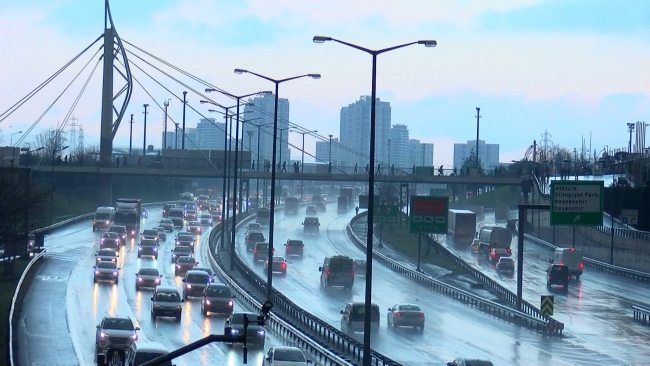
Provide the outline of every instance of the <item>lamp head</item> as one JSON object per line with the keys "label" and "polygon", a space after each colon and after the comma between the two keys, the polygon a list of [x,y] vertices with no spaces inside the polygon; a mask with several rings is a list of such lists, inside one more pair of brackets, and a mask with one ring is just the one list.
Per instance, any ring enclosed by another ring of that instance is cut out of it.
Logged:
{"label": "lamp head", "polygon": [[[245,106],[251,106],[251,107],[255,105],[253,102],[248,102],[243,105]],[[247,111],[244,113],[249,113],[253,111],[251,111]]]}
{"label": "lamp head", "polygon": [[234,73],[239,74],[247,73],[248,71],[244,69],[236,69],[235,68]]}
{"label": "lamp head", "polygon": [[421,40],[416,43],[425,45],[425,47],[436,47],[437,45],[437,41],[433,40]]}
{"label": "lamp head", "polygon": [[150,105],[148,104],[143,104],[143,107],[146,108]]}
{"label": "lamp head", "polygon": [[321,75],[319,74],[308,74],[308,76],[314,79],[320,79],[321,77]]}
{"label": "lamp head", "polygon": [[314,36],[313,38],[313,42],[316,43],[323,43],[327,41],[331,41],[333,39],[330,37],[318,36]]}
{"label": "lamp head", "polygon": [[208,92],[213,92],[217,90],[213,88],[206,88],[205,90],[206,94]]}
{"label": "lamp head", "polygon": [[217,111],[213,109],[209,109],[208,111],[213,113],[216,112],[217,112]]}
{"label": "lamp head", "polygon": [[274,93],[271,91],[261,91],[261,92],[257,94],[262,95],[269,95]]}
{"label": "lamp head", "polygon": [[62,148],[61,151],[65,150],[69,148],[69,146],[66,146]]}
{"label": "lamp head", "polygon": [[200,103],[203,104],[210,103],[208,101],[204,100],[200,100]]}

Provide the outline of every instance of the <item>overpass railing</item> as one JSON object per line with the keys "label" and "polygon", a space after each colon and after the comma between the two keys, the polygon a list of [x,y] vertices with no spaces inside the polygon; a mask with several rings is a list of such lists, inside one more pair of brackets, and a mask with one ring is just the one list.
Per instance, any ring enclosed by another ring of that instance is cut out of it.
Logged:
{"label": "overpass railing", "polygon": [[[319,364],[324,365],[348,366],[353,364],[353,362],[333,350],[329,347],[313,339],[302,331],[290,321],[282,317],[274,311],[272,311],[267,325],[271,327],[274,332],[299,347],[307,350],[318,359]],[[235,279],[226,272],[225,267],[218,253],[218,249],[220,241],[221,223],[210,233],[209,257],[211,264],[220,275],[223,278],[228,282],[231,289],[249,306],[261,312],[263,300],[259,299]],[[238,226],[255,216],[248,215],[239,220]]]}
{"label": "overpass railing", "polygon": [[[525,327],[541,333],[561,334],[565,325],[550,317],[542,316],[541,311],[526,301],[522,301],[522,312],[494,302],[444,283],[425,274],[413,270],[386,256],[377,250],[373,250],[373,258],[391,269],[428,288],[439,292],[449,297],[467,304],[487,313],[505,320]],[[483,274],[443,247],[442,248],[459,265],[470,272],[488,287],[507,298],[510,303],[516,304],[516,295]],[[368,245],[354,231],[352,227],[357,220],[366,216],[366,211],[354,217],[346,229],[348,234],[356,244],[365,249]]]}
{"label": "overpass railing", "polygon": [[635,320],[645,324],[650,322],[650,310],[640,306],[634,305],[632,306],[633,312],[633,316]]}
{"label": "overpass railing", "polygon": [[[274,288],[272,301],[274,305],[274,309],[279,309],[291,319],[282,318],[276,313],[278,317],[297,328],[308,330],[313,336],[310,338],[315,341],[319,339],[324,341],[319,343],[323,347],[328,347],[331,351],[340,355],[342,354],[349,355],[352,359],[351,363],[361,362],[363,357],[363,344],[355,339],[342,332],[338,329],[304,309],[300,307]],[[237,253],[230,253],[235,262],[235,266],[238,271],[244,278],[248,282],[256,289],[264,294],[266,291],[266,281],[255,273],[253,269],[248,268],[244,262],[238,257]],[[371,351],[372,366],[397,366],[401,364],[380,353],[375,351]],[[220,260],[217,254],[216,261]],[[236,281],[236,280],[229,276],[231,280]],[[240,224],[247,222],[242,220]],[[250,292],[249,296],[254,296]],[[231,245],[228,245],[228,251]],[[221,262],[219,265],[224,266]]]}

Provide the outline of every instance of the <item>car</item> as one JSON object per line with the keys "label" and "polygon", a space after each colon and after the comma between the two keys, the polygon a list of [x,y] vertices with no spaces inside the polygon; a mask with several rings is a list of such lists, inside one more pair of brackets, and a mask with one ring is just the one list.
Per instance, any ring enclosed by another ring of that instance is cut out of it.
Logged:
{"label": "car", "polygon": [[119,234],[114,232],[104,232],[100,238],[100,248],[113,248],[119,250],[121,242]]}
{"label": "car", "polygon": [[145,229],[141,234],[141,240],[148,239],[152,239],[156,241],[157,243],[160,239],[158,233],[159,232],[155,229]]}
{"label": "car", "polygon": [[188,221],[186,225],[187,227],[186,229],[188,233],[197,234],[201,234],[202,232],[202,228],[199,222],[195,221]]}
{"label": "car", "polygon": [[197,218],[198,214],[195,208],[193,209],[188,209],[190,208],[186,209],[185,219],[189,221],[198,219]]}
{"label": "car", "polygon": [[270,246],[268,242],[259,242],[255,244],[254,250],[254,254],[253,258],[254,262],[259,261],[265,261],[268,257],[269,252],[269,248]]}
{"label": "car", "polygon": [[[346,304],[345,309],[340,311],[341,315],[341,324],[340,328],[342,332],[349,334],[357,332],[363,332],[364,328],[365,314],[365,302],[351,302]],[[371,305],[371,332],[378,332],[380,325],[380,315],[379,306],[373,302]]]}
{"label": "car", "polygon": [[103,261],[98,263],[93,267],[94,271],[94,284],[101,280],[106,281],[111,281],[118,285],[119,279],[119,271],[120,269],[115,262]]}
{"label": "car", "polygon": [[177,246],[173,249],[172,250],[171,263],[175,263],[177,259],[184,256],[188,256],[191,257],[192,255],[192,251],[190,247],[186,246]]}
{"label": "car", "polygon": [[480,240],[477,238],[476,238],[472,240],[471,246],[471,250],[474,252],[478,252],[480,247]]}
{"label": "car", "polygon": [[387,318],[387,326],[394,328],[405,326],[413,327],[413,329],[418,329],[422,332],[424,330],[425,322],[425,315],[418,305],[411,304],[397,304],[388,309]]}
{"label": "car", "polygon": [[174,272],[175,276],[184,275],[187,271],[191,270],[197,266],[198,262],[195,258],[187,256],[180,256],[175,263]]}
{"label": "car", "polygon": [[212,226],[213,222],[213,220],[212,216],[208,213],[202,213],[197,220],[200,225],[203,225]]}
{"label": "car", "polygon": [[166,233],[164,228],[159,226],[154,229],[158,232],[158,237],[160,241],[166,241]]}
{"label": "car", "polygon": [[453,361],[449,362],[447,362],[446,366],[494,366],[494,365],[491,361],[482,359],[457,358]]}
{"label": "car", "polygon": [[326,203],[324,202],[316,202],[315,205],[317,210],[320,211],[325,212],[326,210]]}
{"label": "car", "polygon": [[252,231],[248,233],[247,232],[245,240],[246,242],[247,250],[253,250],[255,249],[255,245],[259,242],[263,242],[266,240],[264,234],[260,231]]}
{"label": "car", "polygon": [[155,288],[151,298],[151,317],[154,321],[159,317],[163,316],[170,317],[174,317],[177,323],[180,323],[183,310],[183,303],[184,301],[176,287],[172,286],[159,286]]}
{"label": "car", "polygon": [[[126,354],[126,361],[125,365],[132,366],[139,366],[144,364],[157,358],[168,354],[169,350],[163,345],[161,343],[149,341],[140,340],[137,342],[132,344]],[[173,366],[173,365],[172,360],[157,364],[160,366]]]}
{"label": "car", "polygon": [[[279,272],[284,276],[286,276],[287,268],[287,263],[285,258],[280,256],[275,256],[273,257],[272,268],[272,272]],[[264,266],[264,270],[267,271],[269,267],[269,263],[267,259]]]}
{"label": "car", "polygon": [[211,213],[211,216],[213,220],[213,222],[222,222],[222,215],[221,211],[217,210],[213,210]]}
{"label": "car", "polygon": [[288,239],[285,245],[285,255],[290,256],[290,255],[294,255],[302,257],[304,254],[304,244],[302,240]]}
{"label": "car", "polygon": [[[234,312],[226,321],[224,325],[224,334],[226,334],[227,329],[230,328],[230,334],[235,335],[243,333],[246,331],[246,341],[249,346],[257,346],[263,349],[265,341],[265,332],[264,327],[258,324],[258,315],[251,312]],[[246,330],[244,330],[244,319],[248,318],[248,325]]]}
{"label": "car", "polygon": [[172,203],[168,203],[163,205],[162,213],[162,217],[165,218],[166,218],[168,213],[171,208],[175,208],[177,205]]}
{"label": "car", "polygon": [[563,286],[564,290],[568,292],[568,287],[570,280],[570,271],[567,265],[551,264],[547,270],[547,289],[551,289],[553,285],[558,285]]}
{"label": "car", "polygon": [[210,313],[232,314],[234,310],[234,299],[231,290],[226,284],[220,283],[211,283],[206,286],[203,295],[201,305],[201,311],[204,316],[206,316]]}
{"label": "car", "polygon": [[141,329],[135,326],[132,320],[128,317],[106,316],[101,321],[96,327],[96,331],[95,354],[98,355],[106,352],[111,349],[128,350],[131,345],[138,340],[138,336],[137,331]]}
{"label": "car", "polygon": [[318,217],[305,217],[304,221],[302,223],[303,227],[303,231],[306,233],[318,234],[319,232],[320,223]]}
{"label": "car", "polygon": [[305,214],[309,216],[313,216],[317,215],[318,212],[315,205],[308,205],[306,208]]}
{"label": "car", "polygon": [[136,274],[135,290],[137,291],[141,288],[155,288],[161,284],[161,278],[163,277],[156,268],[140,268]]}
{"label": "car", "polygon": [[182,232],[177,235],[175,241],[175,245],[178,246],[186,246],[190,248],[192,252],[194,252],[195,242],[194,236],[190,233]]}
{"label": "car", "polygon": [[366,260],[360,259],[354,259],[353,263],[353,267],[355,275],[360,275],[362,276],[366,274]]}
{"label": "car", "polygon": [[262,227],[261,224],[254,222],[252,222],[247,225],[246,234],[247,235],[252,232],[260,232],[262,231]]}
{"label": "car", "polygon": [[182,281],[185,283],[183,287],[183,298],[186,299],[191,296],[195,297],[202,296],[204,291],[206,287],[210,282],[211,278],[206,272],[202,271],[197,271],[192,269],[185,272],[185,276]]}
{"label": "car", "polygon": [[145,239],[140,241],[138,245],[138,250],[137,257],[140,258],[143,256],[150,256],[156,259],[158,258],[159,248],[159,243],[152,239]]}
{"label": "car", "polygon": [[496,269],[499,271],[510,271],[514,273],[515,267],[515,261],[510,257],[500,257],[496,264]]}
{"label": "car", "polygon": [[214,273],[210,268],[202,267],[195,267],[194,270],[198,271],[202,271],[206,273],[207,273],[210,278],[211,279],[209,279],[211,283],[214,282],[214,278],[215,274]]}
{"label": "car", "polygon": [[269,349],[264,359],[264,366],[302,366],[311,365],[312,361],[307,359],[301,349],[296,347],[276,346]]}
{"label": "car", "polygon": [[167,218],[163,218],[158,224],[159,226],[164,228],[166,232],[173,232],[174,228],[174,224],[172,220]]}
{"label": "car", "polygon": [[112,225],[108,230],[108,232],[113,232],[118,234],[121,241],[121,242],[126,243],[127,239],[127,233],[128,231],[125,225]]}
{"label": "car", "polygon": [[119,254],[116,249],[108,248],[104,248],[99,250],[96,254],[96,261],[99,262],[105,261],[114,262],[116,263],[119,256]]}

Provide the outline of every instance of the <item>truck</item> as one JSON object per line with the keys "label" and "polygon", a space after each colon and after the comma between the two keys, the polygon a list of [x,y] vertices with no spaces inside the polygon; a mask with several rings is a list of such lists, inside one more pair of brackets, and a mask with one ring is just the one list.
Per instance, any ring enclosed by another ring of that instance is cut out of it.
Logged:
{"label": "truck", "polygon": [[348,197],[344,196],[339,196],[338,199],[338,204],[337,209],[338,213],[344,213],[348,211],[349,207],[348,208],[349,204]]}
{"label": "truck", "polygon": [[348,198],[348,204],[352,204],[354,201],[355,190],[354,187],[340,187],[339,192],[339,197],[344,196]]}
{"label": "truck", "polygon": [[299,210],[299,199],[293,196],[289,196],[285,198],[285,213],[288,214],[298,214]]}
{"label": "truck", "polygon": [[486,258],[492,262],[498,261],[500,257],[509,257],[512,255],[510,246],[512,241],[512,232],[506,228],[490,226],[485,226],[480,229],[478,236],[479,242],[479,253],[486,255]]}
{"label": "truck", "polygon": [[116,204],[115,209],[116,209],[114,223],[116,225],[124,225],[127,229],[127,235],[134,237],[139,233],[142,210],[141,200],[139,199],[121,198],[116,200]]}
{"label": "truck", "polygon": [[448,215],[448,234],[452,237],[454,241],[458,243],[466,241],[471,241],[475,237],[476,223],[476,215],[473,211],[458,209],[450,209]]}
{"label": "truck", "polygon": [[509,220],[510,208],[507,206],[497,206],[495,209],[495,220],[497,221],[501,221],[505,222],[505,221]]}
{"label": "truck", "polygon": [[582,251],[581,249],[571,248],[557,248],[551,261],[552,264],[566,265],[569,269],[570,276],[575,276],[578,281],[583,272],[584,265]]}

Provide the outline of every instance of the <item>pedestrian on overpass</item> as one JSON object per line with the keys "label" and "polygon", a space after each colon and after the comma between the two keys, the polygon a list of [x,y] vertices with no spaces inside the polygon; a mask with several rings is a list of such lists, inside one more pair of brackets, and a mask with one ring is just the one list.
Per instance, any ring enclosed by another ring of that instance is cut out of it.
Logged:
{"label": "pedestrian on overpass", "polygon": [[354,169],[354,173],[352,174],[357,174],[357,169],[358,163],[355,163]]}
{"label": "pedestrian on overpass", "polygon": [[285,160],[282,164],[282,168],[281,172],[286,172],[286,162]]}
{"label": "pedestrian on overpass", "polygon": [[331,162],[329,162],[328,167],[328,174],[331,174],[332,172],[332,166]]}
{"label": "pedestrian on overpass", "polygon": [[381,164],[378,164],[378,165],[377,169],[376,174],[381,174]]}
{"label": "pedestrian on overpass", "polygon": [[365,168],[364,174],[368,174],[369,168],[369,164],[367,164]]}

